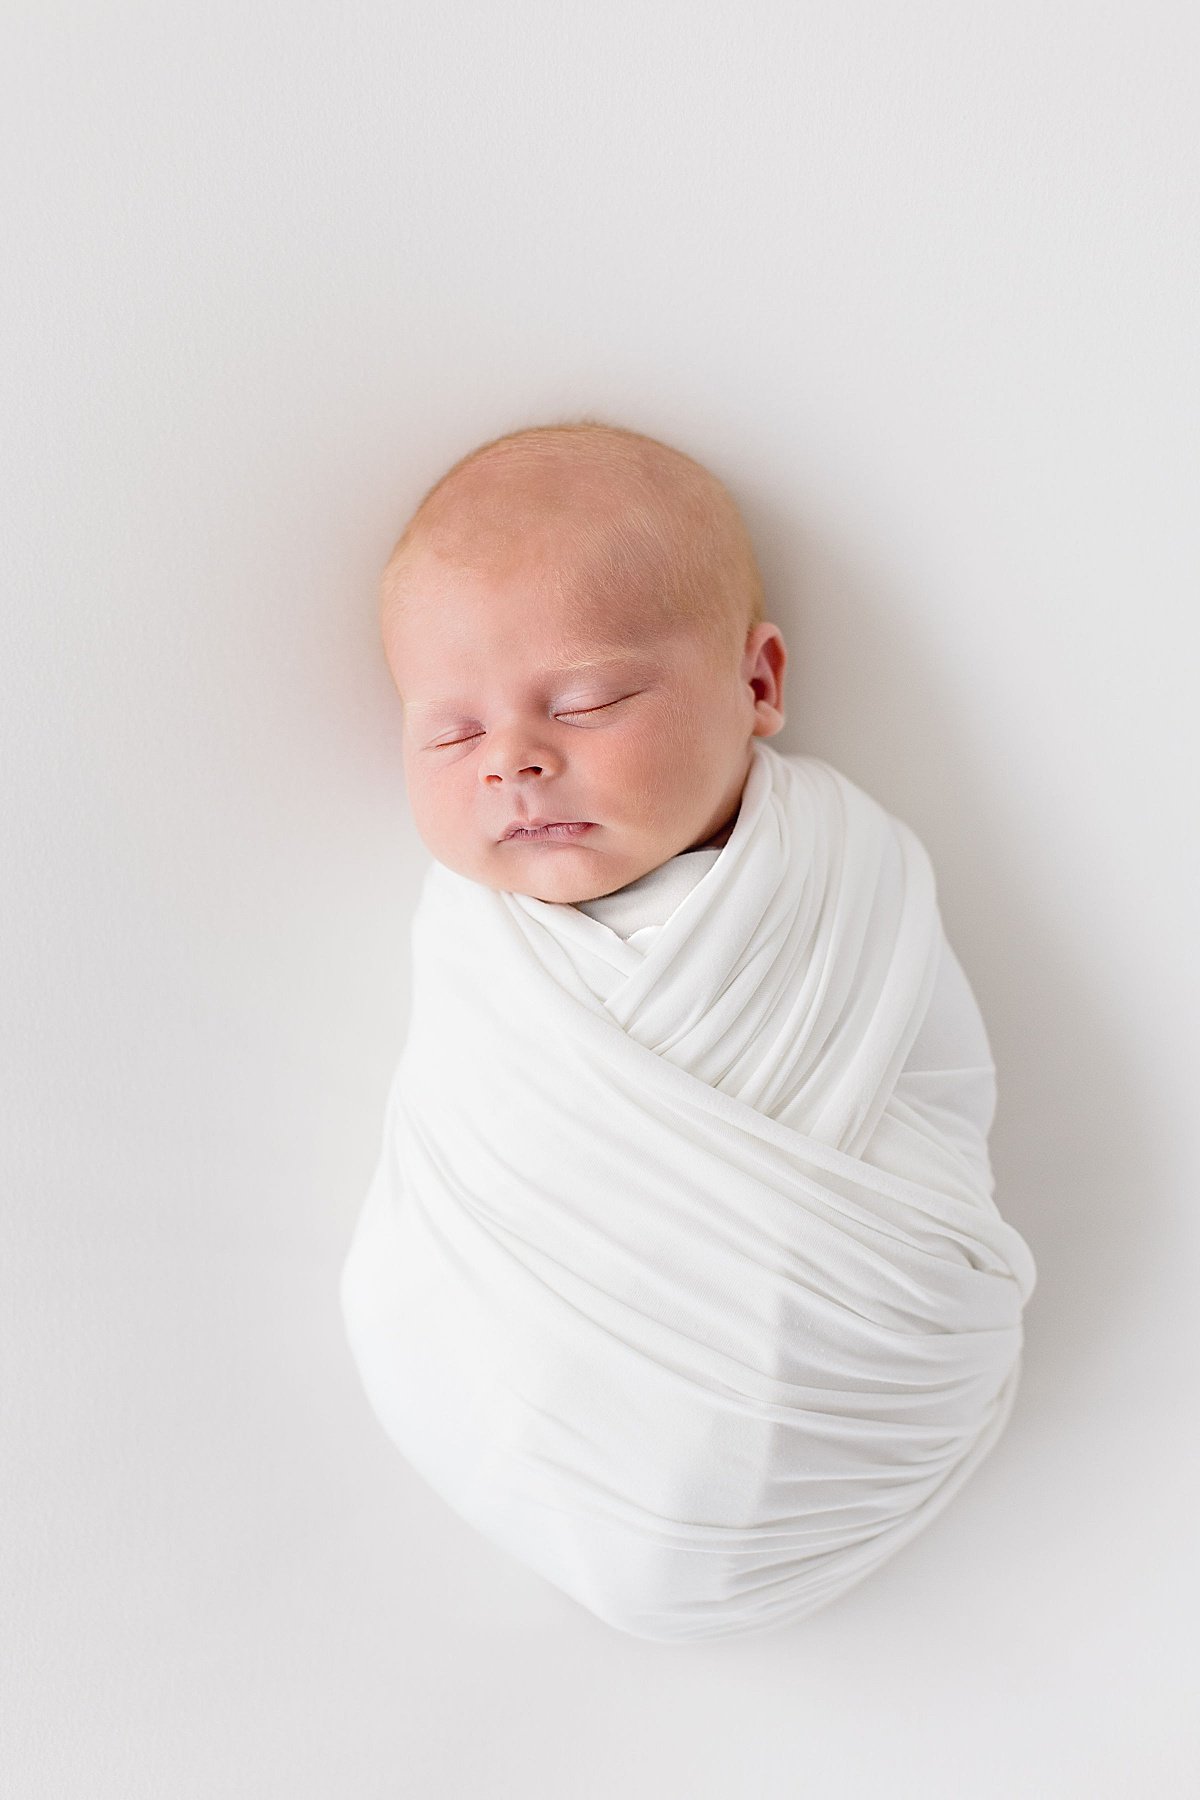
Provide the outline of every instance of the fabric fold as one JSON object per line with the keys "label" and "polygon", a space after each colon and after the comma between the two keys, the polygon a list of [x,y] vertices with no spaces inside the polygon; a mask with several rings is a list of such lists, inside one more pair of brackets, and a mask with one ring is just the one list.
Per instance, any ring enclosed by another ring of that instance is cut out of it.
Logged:
{"label": "fabric fold", "polygon": [[1019,1380],[1023,1308],[1037,1280],[1031,1251],[994,1206],[985,1130],[993,1071],[981,1020],[961,1072],[971,1102],[956,1109],[953,1033],[941,1031],[935,1071],[904,1073],[942,973],[965,982],[944,939],[931,862],[915,834],[830,765],[756,741],[739,813],[727,844],[658,930],[636,945],[577,908],[487,888],[432,863],[413,920],[412,1019],[387,1102],[381,1153],[341,1275],[348,1339],[374,1412],[412,1466],[466,1521],[616,1628],[664,1642],[730,1636],[789,1623],[839,1595],[915,1534],[948,1502],[1004,1430]]}

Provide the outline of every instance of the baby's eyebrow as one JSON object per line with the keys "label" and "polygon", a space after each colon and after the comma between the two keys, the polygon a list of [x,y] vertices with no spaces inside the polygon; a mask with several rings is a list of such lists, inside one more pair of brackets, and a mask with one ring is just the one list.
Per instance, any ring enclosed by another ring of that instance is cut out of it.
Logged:
{"label": "baby's eyebrow", "polygon": [[543,676],[551,677],[584,669],[620,665],[645,660],[644,653],[633,650],[629,650],[613,656],[585,658],[558,666],[558,668],[539,672]]}

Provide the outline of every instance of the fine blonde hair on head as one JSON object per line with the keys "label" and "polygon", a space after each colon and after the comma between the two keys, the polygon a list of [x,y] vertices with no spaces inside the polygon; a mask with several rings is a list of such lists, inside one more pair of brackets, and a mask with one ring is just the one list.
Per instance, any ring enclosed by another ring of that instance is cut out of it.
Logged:
{"label": "fine blonde hair on head", "polygon": [[411,552],[422,544],[444,563],[474,568],[514,560],[533,539],[543,542],[552,531],[556,549],[565,541],[572,559],[581,561],[592,578],[615,595],[649,566],[655,571],[652,623],[668,626],[682,619],[705,637],[716,654],[740,653],[748,632],[765,618],[764,588],[748,529],[728,489],[711,471],[680,450],[641,433],[586,417],[518,429],[481,443],[456,461],[423,495],[390,553],[380,579],[380,612],[384,620],[400,602],[400,579]]}

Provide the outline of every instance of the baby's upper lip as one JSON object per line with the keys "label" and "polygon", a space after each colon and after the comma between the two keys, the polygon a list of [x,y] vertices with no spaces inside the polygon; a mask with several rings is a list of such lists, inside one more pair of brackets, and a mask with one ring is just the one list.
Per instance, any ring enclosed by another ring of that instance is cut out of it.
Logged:
{"label": "baby's upper lip", "polygon": [[502,835],[506,838],[512,836],[518,831],[539,829],[551,825],[581,823],[587,823],[583,821],[543,817],[530,817],[528,818],[519,818],[511,822]]}

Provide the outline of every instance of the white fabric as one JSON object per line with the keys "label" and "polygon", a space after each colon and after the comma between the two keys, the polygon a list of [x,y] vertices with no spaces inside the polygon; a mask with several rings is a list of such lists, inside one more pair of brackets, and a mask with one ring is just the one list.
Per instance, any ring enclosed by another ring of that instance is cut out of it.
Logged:
{"label": "white fabric", "polygon": [[717,848],[698,848],[679,853],[637,880],[606,895],[576,903],[577,909],[600,921],[625,941],[645,946],[722,852]]}
{"label": "white fabric", "polygon": [[348,1340],[373,1409],[410,1464],[465,1520],[616,1628],[663,1642],[729,1636],[788,1624],[845,1591],[930,1522],[984,1458],[1008,1420],[1019,1380],[1023,1309],[1037,1278],[1029,1247],[995,1209],[986,1146],[995,1077],[982,1020],[943,935],[930,860],[913,832],[827,763],[758,740],[732,835],[659,927],[629,943],[586,910],[486,888],[432,863],[414,916],[412,1021],[387,1104],[382,1151],[341,1275]]}
{"label": "white fabric", "polygon": [[[928,1119],[931,1108],[939,1109],[932,1128],[954,1134],[961,1152],[981,1162],[983,1179],[991,1182],[985,1147],[996,1105],[994,1066],[984,1023],[966,977],[947,940],[943,937],[937,978],[930,1005],[893,1090],[890,1109],[897,1113],[901,1100]],[[682,852],[631,884],[592,900],[576,903],[578,909],[597,919],[643,953],[674,910],[721,853],[718,849],[701,848]]]}

